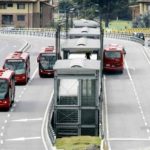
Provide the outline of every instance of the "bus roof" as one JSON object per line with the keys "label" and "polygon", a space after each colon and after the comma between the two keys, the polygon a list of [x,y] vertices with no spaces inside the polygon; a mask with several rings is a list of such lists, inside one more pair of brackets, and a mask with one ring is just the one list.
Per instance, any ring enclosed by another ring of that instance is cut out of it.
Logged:
{"label": "bus roof", "polygon": [[90,52],[90,53],[94,52],[98,52],[100,49],[100,40],[98,39],[94,39],[82,38],[78,38],[76,39],[67,39],[62,45],[61,50],[63,51],[67,51],[71,53],[83,53]]}
{"label": "bus roof", "polygon": [[84,27],[80,28],[70,28],[69,32],[68,33],[69,36],[86,37],[92,37],[92,38],[96,37],[100,37],[100,29],[98,28],[91,28],[87,27]]}
{"label": "bus roof", "polygon": [[10,79],[11,77],[14,73],[12,70],[4,69],[0,69],[0,79]]}
{"label": "bus roof", "polygon": [[104,49],[106,51],[123,51],[123,46],[118,44],[111,44],[107,45]]}
{"label": "bus roof", "polygon": [[47,46],[49,47],[45,47],[41,49],[40,53],[54,53],[55,51],[54,46]]}
{"label": "bus roof", "polygon": [[91,20],[81,19],[77,20],[74,20],[73,23],[73,27],[77,28],[84,27],[88,27],[95,28],[99,27],[99,23],[95,21]]}
{"label": "bus roof", "polygon": [[26,60],[28,58],[29,54],[28,52],[16,51],[12,53],[7,56],[6,59],[22,59]]}

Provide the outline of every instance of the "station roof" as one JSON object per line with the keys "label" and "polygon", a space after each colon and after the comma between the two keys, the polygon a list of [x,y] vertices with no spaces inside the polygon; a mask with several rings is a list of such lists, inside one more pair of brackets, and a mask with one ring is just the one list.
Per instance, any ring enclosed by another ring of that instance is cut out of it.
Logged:
{"label": "station roof", "polygon": [[61,50],[64,51],[69,51],[71,53],[79,53],[94,52],[98,52],[100,49],[100,40],[98,39],[80,38],[76,38],[78,39],[67,39],[62,45],[62,46]]}
{"label": "station roof", "polygon": [[83,27],[81,28],[70,28],[69,33],[68,31],[68,35],[85,36],[100,36],[100,29],[98,28],[91,28],[87,27]]}
{"label": "station roof", "polygon": [[100,68],[100,61],[96,60],[82,59],[66,59],[62,60],[57,60],[53,68],[54,68],[54,70],[68,69],[73,70],[99,70]]}
{"label": "station roof", "polygon": [[88,27],[95,28],[99,27],[99,23],[95,21],[91,20],[81,19],[77,20],[74,20],[73,22],[73,26],[78,28],[79,27]]}

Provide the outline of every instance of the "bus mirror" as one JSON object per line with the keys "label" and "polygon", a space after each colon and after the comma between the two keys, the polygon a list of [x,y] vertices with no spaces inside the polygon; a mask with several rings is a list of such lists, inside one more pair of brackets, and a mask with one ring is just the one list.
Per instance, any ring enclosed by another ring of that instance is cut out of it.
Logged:
{"label": "bus mirror", "polygon": [[39,55],[37,58],[37,62],[39,62]]}
{"label": "bus mirror", "polygon": [[124,56],[126,54],[126,50],[124,48],[123,52]]}

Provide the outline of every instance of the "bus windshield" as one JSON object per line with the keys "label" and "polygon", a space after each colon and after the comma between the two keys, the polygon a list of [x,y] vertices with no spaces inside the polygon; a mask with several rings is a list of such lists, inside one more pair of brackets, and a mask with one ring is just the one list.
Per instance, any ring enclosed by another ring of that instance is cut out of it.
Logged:
{"label": "bus windshield", "polygon": [[120,59],[121,57],[121,53],[119,51],[113,52],[115,51],[105,51],[105,58],[114,59],[118,59],[116,58]]}
{"label": "bus windshield", "polygon": [[22,60],[18,61],[16,60],[10,61],[8,60],[5,64],[5,68],[7,68],[11,70],[14,70],[15,72],[15,74],[24,74],[25,72],[25,62]]}
{"label": "bus windshield", "polygon": [[4,79],[0,79],[0,99],[4,99],[6,96],[8,92],[8,84],[7,80]]}
{"label": "bus windshield", "polygon": [[53,69],[53,67],[56,61],[56,55],[49,55],[45,56],[47,55],[42,56],[41,54],[40,59],[40,68],[45,70],[52,69]]}

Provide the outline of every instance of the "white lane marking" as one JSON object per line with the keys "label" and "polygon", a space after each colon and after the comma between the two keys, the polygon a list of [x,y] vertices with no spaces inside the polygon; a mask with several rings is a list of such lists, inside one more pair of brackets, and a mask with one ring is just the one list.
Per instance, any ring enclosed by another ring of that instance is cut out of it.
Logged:
{"label": "white lane marking", "polygon": [[8,114],[7,117],[10,117],[10,114]]}
{"label": "white lane marking", "polygon": [[150,64],[150,61],[148,57],[145,53],[147,53],[146,50],[146,48],[144,46],[145,51],[146,52],[142,51],[144,55],[145,56],[148,63]]}
{"label": "white lane marking", "polygon": [[0,136],[3,136],[3,133],[0,133]]}
{"label": "white lane marking", "polygon": [[31,82],[32,81],[38,70],[38,67],[37,67],[32,76],[30,80],[28,81]]}
{"label": "white lane marking", "polygon": [[34,118],[30,119],[24,118],[26,119],[22,119],[12,120],[12,122],[22,122],[35,121],[41,121],[43,119],[41,118]]}
{"label": "white lane marking", "polygon": [[4,121],[5,125],[8,121],[6,120]]}
{"label": "white lane marking", "polygon": [[2,140],[0,142],[2,144],[5,142]]}
{"label": "white lane marking", "polygon": [[41,137],[21,137],[19,138],[7,139],[4,141],[21,141],[30,140],[34,140],[41,139]]}
{"label": "white lane marking", "polygon": [[111,141],[150,141],[150,139],[148,138],[111,138],[107,140]]}
{"label": "white lane marking", "polygon": [[144,125],[147,125],[148,124],[146,120],[142,106],[141,102],[138,96],[138,94],[136,90],[136,88],[130,73],[129,70],[129,68],[126,61],[125,60],[125,64],[126,68],[129,78],[130,81],[135,95],[138,105],[139,110],[140,108],[140,113],[144,122]]}
{"label": "white lane marking", "polygon": [[106,77],[104,74],[104,92],[105,106],[105,110],[106,124],[106,138],[108,142],[108,144],[109,150],[111,150],[111,148],[110,143],[108,139],[109,139],[109,130],[108,117],[108,110],[107,106],[108,106],[107,100],[106,87]]}
{"label": "white lane marking", "polygon": [[3,130],[6,128],[3,126],[0,128]]}
{"label": "white lane marking", "polygon": [[53,96],[54,90],[53,90],[50,97],[46,110],[44,116],[41,130],[41,134],[43,142],[45,149],[45,150],[49,150],[49,148],[48,148],[45,140],[44,133],[45,127],[44,126],[46,119],[49,109],[51,102]]}

